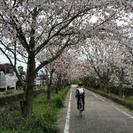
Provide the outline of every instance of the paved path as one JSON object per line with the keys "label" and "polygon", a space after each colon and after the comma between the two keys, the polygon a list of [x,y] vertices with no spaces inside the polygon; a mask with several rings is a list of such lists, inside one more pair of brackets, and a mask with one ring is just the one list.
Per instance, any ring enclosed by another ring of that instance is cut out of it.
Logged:
{"label": "paved path", "polygon": [[[62,132],[63,133],[133,133],[133,113],[131,112],[127,109],[109,100],[91,92],[87,90],[86,91],[86,100],[85,112],[83,112],[83,116],[81,117],[79,114],[79,113],[76,108],[76,103],[74,95],[75,90],[72,88],[67,97],[66,104],[66,108],[63,109],[61,113],[61,115],[58,122],[60,128]],[[72,92],[72,97],[70,101],[70,95]],[[64,132],[64,128],[69,129]],[[69,110],[68,108],[68,104],[70,108]],[[67,121],[66,119],[67,116]]]}

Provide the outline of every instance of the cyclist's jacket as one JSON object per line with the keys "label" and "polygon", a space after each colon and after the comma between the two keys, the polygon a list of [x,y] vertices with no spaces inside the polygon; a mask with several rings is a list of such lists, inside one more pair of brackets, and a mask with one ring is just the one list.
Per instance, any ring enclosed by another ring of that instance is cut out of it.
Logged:
{"label": "cyclist's jacket", "polygon": [[85,91],[83,87],[79,87],[77,88],[75,94],[76,92],[75,97],[84,96],[85,96]]}

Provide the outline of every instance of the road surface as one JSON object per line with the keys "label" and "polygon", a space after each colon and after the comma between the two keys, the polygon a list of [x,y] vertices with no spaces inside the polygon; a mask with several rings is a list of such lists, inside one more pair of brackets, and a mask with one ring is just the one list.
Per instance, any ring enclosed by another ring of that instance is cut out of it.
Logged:
{"label": "road surface", "polygon": [[85,110],[83,113],[82,117],[80,116],[78,111],[76,108],[76,101],[74,95],[75,89],[73,85],[67,97],[65,108],[62,111],[60,117],[58,121],[59,128],[60,128],[62,133],[133,133],[133,113],[126,108],[115,103],[101,96],[87,90],[86,91],[86,97],[85,102],[86,100]]}

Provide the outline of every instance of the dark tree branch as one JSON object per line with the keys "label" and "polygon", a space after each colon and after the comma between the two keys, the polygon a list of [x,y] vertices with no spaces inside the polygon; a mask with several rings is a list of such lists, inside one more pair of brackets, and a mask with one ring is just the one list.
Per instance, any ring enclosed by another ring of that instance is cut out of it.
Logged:
{"label": "dark tree branch", "polygon": [[[13,54],[14,55],[16,55],[15,51],[9,47],[7,46],[0,40],[1,46],[2,44],[5,48],[7,50]],[[16,49],[16,52],[22,56],[24,60],[25,57],[26,59],[27,57],[23,55],[23,54],[19,52],[20,51]],[[16,57],[16,60],[20,62],[26,63],[26,60],[25,62],[21,60]],[[11,58],[13,58],[12,56]]]}
{"label": "dark tree branch", "polygon": [[22,27],[19,26],[18,28],[16,21],[17,22],[19,23],[16,17],[15,16],[11,16],[11,22],[12,20],[11,24],[13,24],[11,26],[16,29],[17,35],[18,38],[22,45],[26,50],[28,53],[29,51],[29,46],[27,42],[26,37],[25,37],[23,32]]}
{"label": "dark tree branch", "polygon": [[14,64],[13,66],[13,63],[11,59],[7,53],[0,47],[0,51],[6,56],[10,63],[12,65],[17,77],[20,81],[22,83],[23,83],[22,80],[21,76],[19,76],[19,74],[15,66]]}
{"label": "dark tree branch", "polygon": [[59,50],[57,52],[55,55],[56,56],[54,56],[49,59],[42,62],[41,63],[36,69],[35,72],[37,73],[41,68],[50,63],[56,59],[61,55],[65,48],[69,46],[70,44],[69,45],[70,38],[68,38],[68,39],[64,45],[65,46],[61,46],[63,47]]}
{"label": "dark tree branch", "polygon": [[[90,8],[87,8],[79,12],[73,16],[71,18],[61,22],[53,26],[52,27],[49,32],[48,37],[41,45],[37,47],[35,51],[35,55],[37,55],[45,45],[47,45],[50,40],[59,35],[60,32],[61,34],[61,31],[67,28],[71,22],[75,20],[76,18],[81,17],[86,14],[89,10],[93,9],[94,7]],[[62,25],[63,23],[64,25],[59,28],[53,35],[51,35],[52,31],[56,28],[55,27]]]}

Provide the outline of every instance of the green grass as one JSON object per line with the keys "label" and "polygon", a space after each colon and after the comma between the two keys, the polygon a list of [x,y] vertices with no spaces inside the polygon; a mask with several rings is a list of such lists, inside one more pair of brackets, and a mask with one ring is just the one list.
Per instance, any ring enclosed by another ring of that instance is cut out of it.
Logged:
{"label": "green grass", "polygon": [[12,90],[8,90],[6,91],[0,92],[0,97],[6,97],[15,95],[20,94],[24,93],[23,92],[23,90],[18,90],[10,89]]}
{"label": "green grass", "polygon": [[33,106],[33,113],[31,117],[27,119],[24,119],[21,115],[20,107],[18,106],[9,110],[5,111],[4,112],[0,114],[0,133],[59,133],[59,129],[57,128],[56,121],[57,121],[60,110],[63,106],[65,97],[69,89],[68,87],[63,89],[57,94],[52,94],[52,96],[51,100],[47,100],[46,97],[47,96],[38,96],[34,99]]}
{"label": "green grass", "polygon": [[[16,89],[10,89],[6,91],[0,92],[0,98],[3,97],[13,96],[18,94],[22,94],[24,92],[22,88],[17,88],[19,89],[14,90]],[[36,87],[35,86],[34,91],[42,90],[46,91],[46,86],[41,87],[39,86],[40,87]]]}
{"label": "green grass", "polygon": [[19,106],[15,106],[17,107],[13,107],[8,110],[4,110],[6,111],[0,113],[0,133],[6,133],[10,132],[11,133],[15,133],[15,130],[19,129],[22,124],[23,124],[24,120],[22,116],[21,117],[21,112]]}

